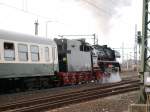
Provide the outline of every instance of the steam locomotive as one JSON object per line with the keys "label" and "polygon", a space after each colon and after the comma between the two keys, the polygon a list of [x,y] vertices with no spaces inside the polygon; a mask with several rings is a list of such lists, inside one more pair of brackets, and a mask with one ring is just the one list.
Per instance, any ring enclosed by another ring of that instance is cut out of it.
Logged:
{"label": "steam locomotive", "polygon": [[[100,80],[104,74],[103,65],[99,62],[104,59],[106,56],[101,57],[99,47],[90,45],[83,40],[56,39],[52,40],[41,37],[34,36],[22,34],[17,33],[8,31],[0,30],[0,92],[19,91],[34,89],[48,88],[51,87],[68,85],[73,84],[86,83],[92,80]],[[115,61],[114,53],[110,52],[112,54],[113,58],[112,60],[110,55],[106,60]],[[98,50],[97,55],[94,54],[94,50]],[[98,66],[96,70],[95,64],[96,63]],[[109,54],[108,51],[106,51],[106,54]],[[105,69],[110,67],[108,65]],[[97,57],[95,62],[95,56]]]}
{"label": "steam locomotive", "polygon": [[121,68],[119,63],[116,59],[116,58],[120,58],[120,56],[119,52],[116,51],[111,49],[110,47],[107,47],[107,45],[99,46],[101,45],[93,45],[94,50],[93,51],[93,58],[95,55],[96,59],[96,62],[94,63],[98,64],[99,67],[104,71],[106,67],[107,69],[109,65],[110,66],[116,67],[120,70],[118,71],[121,71]]}

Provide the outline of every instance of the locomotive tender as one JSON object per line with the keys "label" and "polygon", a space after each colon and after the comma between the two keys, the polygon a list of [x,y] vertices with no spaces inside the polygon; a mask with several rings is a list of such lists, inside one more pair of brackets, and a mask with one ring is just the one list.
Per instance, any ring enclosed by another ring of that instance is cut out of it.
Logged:
{"label": "locomotive tender", "polygon": [[85,40],[77,40],[73,39],[75,40],[63,39],[55,39],[56,44],[57,42],[58,52],[59,67],[59,71],[62,72],[68,72],[81,71],[79,72],[84,71],[91,71],[91,46],[89,44],[85,43]]}

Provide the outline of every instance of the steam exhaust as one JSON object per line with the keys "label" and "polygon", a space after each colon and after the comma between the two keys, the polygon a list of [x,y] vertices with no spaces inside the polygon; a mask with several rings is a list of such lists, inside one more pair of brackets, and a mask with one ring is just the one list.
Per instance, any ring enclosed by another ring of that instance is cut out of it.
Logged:
{"label": "steam exhaust", "polygon": [[109,69],[109,72],[105,72],[103,75],[102,80],[101,78],[101,83],[113,83],[120,82],[122,80],[119,73],[119,70],[113,70],[115,69],[111,70],[111,72]]}

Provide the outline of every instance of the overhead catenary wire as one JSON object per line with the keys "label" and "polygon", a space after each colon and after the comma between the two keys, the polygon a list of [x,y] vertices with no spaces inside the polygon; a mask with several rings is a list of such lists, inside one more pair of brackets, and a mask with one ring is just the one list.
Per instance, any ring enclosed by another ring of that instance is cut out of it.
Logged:
{"label": "overhead catenary wire", "polygon": [[0,1],[0,5],[3,6],[13,9],[17,10],[24,13],[34,16],[38,18],[42,18],[46,20],[51,20],[53,19],[42,15],[41,15],[31,12],[26,9],[26,10],[18,8],[14,6],[1,2]]}
{"label": "overhead catenary wire", "polygon": [[[34,16],[37,18],[42,18],[48,20],[55,20],[52,18],[50,18],[36,13],[32,12],[27,9],[28,8],[27,5],[27,1],[25,0],[23,0],[22,5],[22,9],[20,8],[18,8],[14,6],[1,2],[0,1],[0,5],[10,8],[14,9],[27,14]],[[102,8],[97,6],[96,4],[89,1],[90,0],[84,0],[86,1],[82,1],[88,3],[90,5],[95,8],[99,10],[105,14],[108,15],[112,15],[110,12]]]}
{"label": "overhead catenary wire", "polygon": [[27,5],[27,0],[22,0],[22,9],[26,11],[28,10]]}
{"label": "overhead catenary wire", "polygon": [[112,15],[110,12],[102,8],[97,6],[94,2],[90,2],[90,0],[84,0],[84,2],[85,2],[97,9],[107,15]]}

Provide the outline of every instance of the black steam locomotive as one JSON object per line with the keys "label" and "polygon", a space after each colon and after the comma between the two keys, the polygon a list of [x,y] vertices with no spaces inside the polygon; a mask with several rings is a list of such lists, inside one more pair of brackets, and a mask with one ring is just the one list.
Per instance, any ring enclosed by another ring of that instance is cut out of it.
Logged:
{"label": "black steam locomotive", "polygon": [[119,68],[119,71],[121,71],[121,68],[119,63],[116,59],[116,58],[120,58],[120,55],[117,51],[113,50],[109,47],[106,46],[108,45],[99,46],[101,45],[93,45],[94,50],[93,51],[93,56],[95,56],[96,57],[98,66],[103,70],[101,71],[105,71],[105,68],[108,68],[108,66],[117,67]]}

